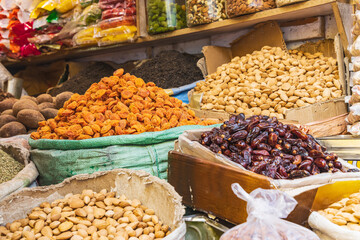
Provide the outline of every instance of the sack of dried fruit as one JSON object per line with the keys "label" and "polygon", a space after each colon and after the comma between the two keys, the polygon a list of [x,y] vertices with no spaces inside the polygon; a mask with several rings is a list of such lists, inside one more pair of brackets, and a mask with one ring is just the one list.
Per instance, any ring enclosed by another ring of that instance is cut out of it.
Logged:
{"label": "sack of dried fruit", "polygon": [[143,169],[160,178],[166,178],[168,152],[173,149],[175,140],[186,130],[200,128],[215,122],[211,121],[202,121],[194,116],[193,112],[184,107],[181,101],[170,96],[162,89],[158,87],[153,83],[146,83],[141,79],[125,73],[120,69],[114,73],[114,76],[103,78],[99,83],[95,83],[88,89],[84,95],[74,94],[64,105],[55,118],[39,123],[39,128],[37,132],[32,133],[29,142],[32,148],[31,157],[40,171],[40,184],[52,184],[57,183],[70,176],[83,173],[90,173],[118,168]]}
{"label": "sack of dried fruit", "polygon": [[285,218],[292,212],[297,204],[297,202],[294,198],[279,190],[273,190],[257,189],[250,193],[250,195],[238,184],[236,183],[231,186],[233,191],[237,197],[247,202],[247,211],[248,213],[247,222],[237,226],[227,231],[219,240],[256,240],[260,239],[275,240],[319,240],[315,233],[299,225],[283,220]]}

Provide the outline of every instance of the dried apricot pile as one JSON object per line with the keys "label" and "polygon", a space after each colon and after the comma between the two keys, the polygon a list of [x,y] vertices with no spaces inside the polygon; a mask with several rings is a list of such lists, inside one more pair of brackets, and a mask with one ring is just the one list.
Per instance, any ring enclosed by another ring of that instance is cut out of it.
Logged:
{"label": "dried apricot pile", "polygon": [[184,125],[206,125],[214,123],[210,121],[202,121],[194,115],[194,112],[184,107],[181,101],[168,95],[164,90],[158,87],[152,82],[146,83],[141,79],[127,73],[125,75],[123,69],[119,69],[110,77],[104,77],[99,83],[95,83],[88,89],[84,95],[74,94],[64,105],[59,111],[55,118],[40,122],[38,130],[30,135],[32,139],[62,139],[79,140],[116,135],[129,134],[137,134],[145,132],[160,131]]}

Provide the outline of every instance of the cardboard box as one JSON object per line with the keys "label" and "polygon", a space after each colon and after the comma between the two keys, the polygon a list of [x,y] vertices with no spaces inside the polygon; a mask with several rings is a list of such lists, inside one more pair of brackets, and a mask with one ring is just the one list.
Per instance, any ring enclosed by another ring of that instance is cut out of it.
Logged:
{"label": "cardboard box", "polygon": [[[256,26],[254,30],[234,41],[229,48],[214,46],[207,46],[203,47],[203,52],[205,59],[207,71],[210,74],[216,72],[217,67],[229,62],[236,56],[243,56],[251,53],[256,50],[261,50],[262,46],[280,47],[285,50],[287,50],[280,27],[276,22],[269,22]],[[303,124],[335,117],[342,114],[347,113],[348,109],[343,97],[337,99],[333,99],[325,102],[317,103],[308,106],[295,109],[289,109],[285,114],[285,119],[300,122],[298,123]],[[344,95],[346,95],[347,84],[348,80],[346,79],[345,72],[344,54],[339,35],[337,35],[334,40],[323,40],[316,43],[307,43],[296,49],[310,53],[323,52],[325,57],[332,57],[337,59],[339,72],[339,79],[342,85]],[[200,109],[202,94],[195,94],[189,91],[190,107],[196,109]],[[199,117],[204,112],[197,112]],[[213,112],[217,112],[221,113],[221,111],[211,111]]]}
{"label": "cardboard box", "polygon": [[[197,210],[211,214],[235,224],[240,224],[245,222],[247,217],[246,206],[246,202],[236,197],[231,188],[231,183],[239,183],[244,189],[248,193],[258,188],[269,189],[281,189],[281,186],[274,185],[270,178],[252,172],[234,168],[228,165],[220,164],[198,156],[194,156],[174,151],[169,152],[169,162],[168,181],[183,198],[183,203]],[[317,196],[317,189],[328,184],[328,182],[341,181],[345,179],[334,179],[316,184],[316,181],[311,185],[289,189],[286,192],[297,200],[298,204],[293,212],[288,216],[287,220],[301,225],[305,225],[312,209],[319,209],[318,204],[322,202],[329,203],[324,194],[321,198]],[[344,182],[360,179],[357,173],[349,173],[354,176],[349,178]],[[342,189],[341,193],[347,190]],[[314,203],[315,198],[319,199]]]}

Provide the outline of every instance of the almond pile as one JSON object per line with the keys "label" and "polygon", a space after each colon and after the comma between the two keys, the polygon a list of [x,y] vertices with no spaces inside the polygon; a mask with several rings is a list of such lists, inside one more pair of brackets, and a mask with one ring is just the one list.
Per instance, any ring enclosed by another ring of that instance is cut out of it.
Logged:
{"label": "almond pile", "polygon": [[146,207],[137,199],[129,200],[123,195],[118,198],[115,196],[115,192],[108,192],[105,188],[98,193],[88,189],[83,190],[81,194],[67,194],[64,199],[55,200],[51,203],[47,202],[43,202],[39,207],[34,208],[26,218],[18,220],[0,227],[0,239],[50,240],[55,239],[63,240],[67,239],[76,240],[148,240],[161,239],[171,233],[169,226],[162,223],[155,214],[154,210]]}
{"label": "almond pile", "polygon": [[342,96],[342,87],[339,78],[339,73],[336,59],[330,57],[326,57],[320,52],[312,54],[294,50],[285,51],[278,47],[271,47],[265,46],[259,51],[255,51],[251,54],[245,56],[233,58],[230,62],[217,68],[217,71],[207,76],[205,81],[199,82],[195,88],[195,93],[203,93],[201,109],[206,110],[210,110],[225,111],[229,113],[243,113],[247,116],[256,115],[264,115],[283,119],[285,113],[288,109],[302,107],[318,102],[322,102]]}
{"label": "almond pile", "polygon": [[31,139],[62,139],[79,140],[116,135],[129,134],[136,134],[147,132],[160,131],[184,125],[207,125],[214,122],[208,121],[201,121],[195,116],[194,112],[184,107],[181,101],[168,95],[163,89],[158,87],[152,82],[146,83],[141,79],[127,73],[125,75],[123,69],[118,69],[113,76],[103,78],[99,83],[95,83],[88,89],[84,95],[75,94],[65,103],[63,108],[59,110],[58,114],[54,119],[50,119],[39,123],[38,131],[31,134]]}

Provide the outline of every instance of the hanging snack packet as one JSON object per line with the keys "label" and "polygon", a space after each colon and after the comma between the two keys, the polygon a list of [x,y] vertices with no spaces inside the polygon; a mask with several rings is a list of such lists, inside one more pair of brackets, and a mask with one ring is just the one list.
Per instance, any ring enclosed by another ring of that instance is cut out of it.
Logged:
{"label": "hanging snack packet", "polygon": [[277,190],[267,190],[259,188],[248,194],[245,191],[237,182],[231,185],[233,191],[237,197],[247,202],[247,214],[248,212],[247,222],[237,226],[227,231],[219,240],[303,240],[319,240],[315,233],[301,226],[282,219],[287,217],[293,210],[297,204],[295,199],[284,192]]}

